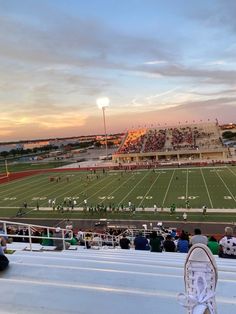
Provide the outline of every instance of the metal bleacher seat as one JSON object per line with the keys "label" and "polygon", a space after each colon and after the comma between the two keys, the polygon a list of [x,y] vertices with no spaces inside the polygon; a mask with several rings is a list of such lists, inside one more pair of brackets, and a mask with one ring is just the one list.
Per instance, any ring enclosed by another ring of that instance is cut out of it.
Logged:
{"label": "metal bleacher seat", "polygon": [[[125,250],[117,249],[102,249],[96,250],[79,247],[76,251],[48,252],[42,251],[38,252],[18,251],[8,256],[10,265],[6,272],[0,273],[1,295],[0,313],[71,313],[96,314],[101,313],[118,314],[122,313],[133,314],[145,313],[176,314],[185,313],[185,309],[177,303],[176,294],[184,291],[183,267],[186,255],[178,253],[153,253],[146,251]],[[236,285],[236,266],[235,261],[216,258],[219,271],[219,277],[216,295],[219,314],[236,313],[236,301],[235,297]]]}

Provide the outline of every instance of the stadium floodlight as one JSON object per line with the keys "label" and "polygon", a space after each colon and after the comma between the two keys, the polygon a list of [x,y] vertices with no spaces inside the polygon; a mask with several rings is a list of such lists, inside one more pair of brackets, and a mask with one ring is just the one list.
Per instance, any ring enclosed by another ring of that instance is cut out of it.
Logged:
{"label": "stadium floodlight", "polygon": [[105,116],[105,108],[109,107],[110,103],[110,102],[109,98],[105,97],[101,97],[103,98],[98,98],[96,102],[99,109],[101,109],[103,112],[103,117],[104,129],[105,137],[106,153],[106,158],[108,158],[108,154],[107,139],[106,121]]}
{"label": "stadium floodlight", "polygon": [[110,101],[109,98],[105,97],[101,97],[103,98],[98,98],[96,102],[99,109],[103,109],[109,106],[110,105]]}

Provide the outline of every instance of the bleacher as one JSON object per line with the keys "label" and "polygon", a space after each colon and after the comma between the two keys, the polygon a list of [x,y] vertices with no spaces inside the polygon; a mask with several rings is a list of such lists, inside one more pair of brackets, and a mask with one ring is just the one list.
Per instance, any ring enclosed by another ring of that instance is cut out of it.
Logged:
{"label": "bleacher", "polygon": [[[184,290],[184,282],[183,271],[186,254],[176,253],[153,253],[146,251],[125,250],[108,248],[94,249],[86,249],[80,246],[77,250],[65,250],[61,252],[27,251],[18,246],[18,250],[13,254],[6,255],[10,261],[10,267],[4,272],[0,273],[1,295],[0,313],[71,313],[96,314],[100,313],[119,314],[123,313],[132,314],[145,313],[176,314],[185,313],[185,309],[177,303],[176,295]],[[223,314],[236,313],[236,300],[235,296],[236,286],[236,265],[235,260],[220,259],[216,257],[217,264],[219,269],[219,277],[216,294],[218,313]]]}
{"label": "bleacher", "polygon": [[198,148],[205,148],[212,149],[222,147],[222,143],[220,139],[220,135],[218,126],[214,123],[201,123],[199,124],[192,124],[181,126],[179,125],[177,126],[161,128],[161,127],[156,128],[131,130],[127,133],[125,138],[122,142],[116,154],[144,153],[151,152],[179,150],[192,150]]}

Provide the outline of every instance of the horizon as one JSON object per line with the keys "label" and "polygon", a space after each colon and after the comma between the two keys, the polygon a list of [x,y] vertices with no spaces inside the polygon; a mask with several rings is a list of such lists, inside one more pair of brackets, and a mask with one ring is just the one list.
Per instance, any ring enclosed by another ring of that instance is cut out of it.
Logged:
{"label": "horizon", "polygon": [[234,15],[236,4],[235,0],[224,0],[189,2],[182,0],[176,2],[151,0],[147,3],[134,0],[127,2],[98,0],[83,2],[82,0],[40,1],[25,0],[21,2],[14,0],[0,0],[0,18],[1,22],[0,37],[1,46],[0,55],[0,105],[1,111],[0,142],[4,142],[52,138],[77,137],[90,134],[104,134],[102,112],[96,107],[96,98],[109,97],[112,106],[106,108],[107,134],[122,132],[140,125],[168,125],[196,121],[213,121],[217,118],[220,124],[235,122],[236,96],[236,21]]}

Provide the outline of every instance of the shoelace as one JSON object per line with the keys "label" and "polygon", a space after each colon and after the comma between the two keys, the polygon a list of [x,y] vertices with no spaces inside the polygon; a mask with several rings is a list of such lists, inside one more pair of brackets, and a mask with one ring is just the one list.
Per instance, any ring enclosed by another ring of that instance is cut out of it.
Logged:
{"label": "shoelace", "polygon": [[214,307],[213,307],[211,302],[214,298],[216,293],[208,291],[207,287],[207,283],[205,278],[205,274],[198,273],[196,276],[196,279],[195,283],[197,283],[199,279],[201,279],[203,283],[203,287],[202,289],[196,284],[196,293],[192,294],[182,293],[178,294],[178,303],[185,307],[192,310],[196,307],[200,305],[202,305],[210,311],[210,314],[215,314],[215,312]]}

